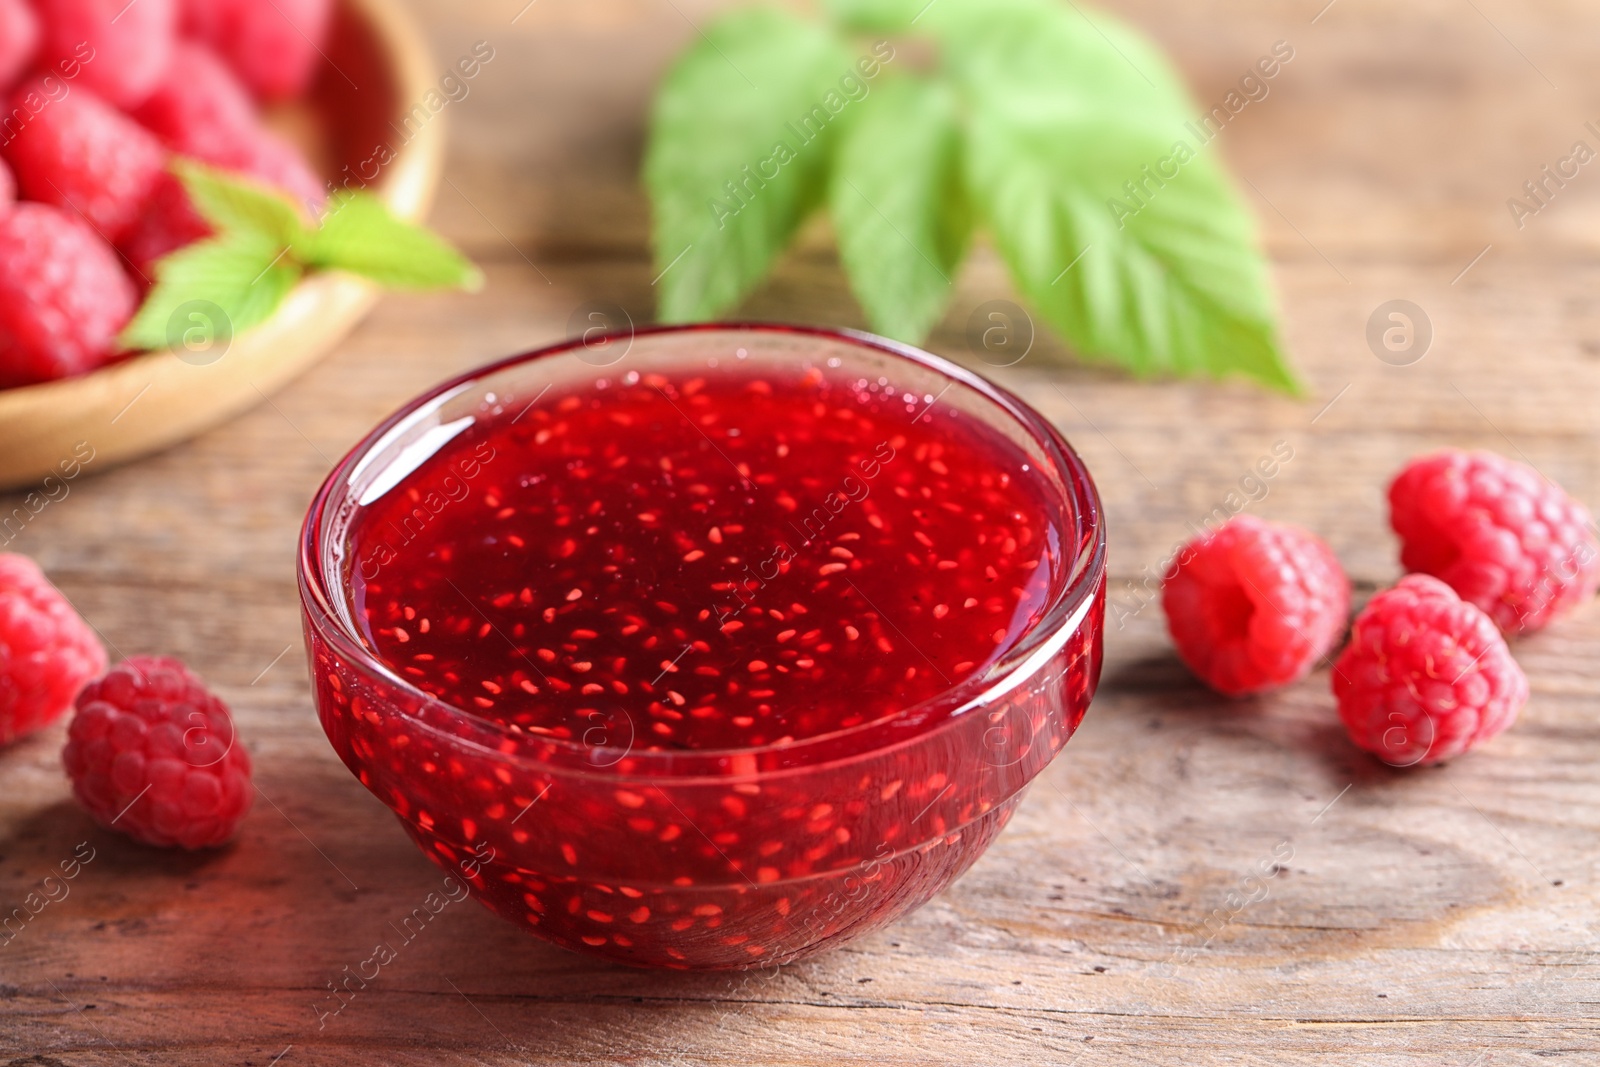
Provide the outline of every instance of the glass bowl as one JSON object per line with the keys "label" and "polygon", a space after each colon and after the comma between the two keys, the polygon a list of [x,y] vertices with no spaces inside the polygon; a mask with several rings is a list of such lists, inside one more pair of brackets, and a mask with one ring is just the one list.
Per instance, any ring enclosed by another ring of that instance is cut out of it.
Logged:
{"label": "glass bowl", "polygon": [[[959,366],[914,348],[859,333],[764,325],[701,325],[586,337],[487,366],[427,391],[373,430],[332,472],[313,502],[303,530],[298,576],[316,705],[327,736],[352,773],[393,811],[422,850],[500,916],[553,943],[630,964],[685,969],[731,969],[786,963],[880,928],[944,890],[976,860],[1007,824],[1029,782],[1054,758],[1078,726],[1099,682],[1103,639],[1106,539],[1098,494],[1084,463],[1050,424],[1014,396]],[[625,373],[713,367],[737,354],[752,365],[816,368],[827,376],[886,379],[911,397],[986,423],[1022,452],[1056,499],[1066,565],[1054,578],[1040,620],[998,661],[936,696],[872,722],[785,744],[723,751],[637,749],[625,713],[572,740],[520,733],[452,707],[413,686],[373,654],[352,619],[350,530],[363,509],[407,480],[467,420],[526,407],[552,385]]]}

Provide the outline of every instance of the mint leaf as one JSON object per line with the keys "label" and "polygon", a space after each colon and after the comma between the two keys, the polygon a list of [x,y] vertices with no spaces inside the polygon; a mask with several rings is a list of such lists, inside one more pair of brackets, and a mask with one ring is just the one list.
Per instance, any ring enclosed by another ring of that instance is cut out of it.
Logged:
{"label": "mint leaf", "polygon": [[775,8],[739,9],[715,21],[670,71],[655,101],[644,173],[654,208],[654,246],[660,287],[659,314],[667,322],[714,317],[735,306],[766,274],[805,218],[823,200],[827,169],[839,114],[854,105],[839,82],[852,69],[852,59],[822,27]]}
{"label": "mint leaf", "polygon": [[948,85],[923,78],[903,77],[887,81],[873,92],[842,136],[833,173],[830,203],[842,260],[855,292],[877,333],[918,344],[940,317],[971,235],[972,217],[964,191],[957,98]]}
{"label": "mint leaf", "polygon": [[220,171],[191,160],[178,159],[172,169],[178,175],[198,212],[219,232],[245,231],[264,235],[277,242],[280,247],[296,245],[306,234],[306,222],[300,210],[281,191],[249,179]]}
{"label": "mint leaf", "polygon": [[394,289],[460,288],[474,290],[482,287],[482,274],[469,261],[430,231],[395,218],[381,202],[367,193],[343,191],[335,195],[319,229],[305,240],[302,252],[306,265],[352,272]]}
{"label": "mint leaf", "polygon": [[119,340],[125,347],[137,350],[160,350],[179,345],[195,314],[209,328],[235,335],[268,319],[302,276],[303,268],[290,257],[288,248],[266,234],[238,231],[193,244],[161,260],[156,267],[157,283]]}
{"label": "mint leaf", "polygon": [[183,159],[173,165],[197,209],[218,232],[216,237],[180,249],[155,264],[156,285],[120,338],[123,347],[135,350],[155,350],[190,345],[193,331],[225,331],[229,337],[268,320],[308,269],[339,269],[362,275],[390,288],[409,289],[451,287],[477,289],[483,276],[468,260],[428,231],[395,218],[380,201],[366,193],[344,191],[335,196],[321,225],[312,227],[286,193]]}
{"label": "mint leaf", "polygon": [[1134,48],[1121,30],[1039,0],[994,0],[1007,18],[978,18],[956,0],[948,22],[941,23],[970,113],[966,170],[969,187],[1023,293],[1052,325],[1086,355],[1112,359],[1140,373],[1244,375],[1291,392],[1298,387],[1281,350],[1264,261],[1257,250],[1252,221],[1226,179],[1216,155],[1186,121],[1181,87],[1154,53]]}

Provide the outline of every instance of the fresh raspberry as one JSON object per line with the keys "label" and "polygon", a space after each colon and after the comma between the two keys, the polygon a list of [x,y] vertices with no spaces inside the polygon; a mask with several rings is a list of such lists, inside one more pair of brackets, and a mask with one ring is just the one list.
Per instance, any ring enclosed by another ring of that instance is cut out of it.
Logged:
{"label": "fresh raspberry", "polygon": [[280,101],[303,95],[318,68],[331,22],[332,0],[183,0],[183,27],[186,34],[209,44],[231,64],[242,80],[261,100]]}
{"label": "fresh raspberry", "polygon": [[253,152],[238,169],[247,175],[286,192],[299,204],[303,205],[312,216],[319,214],[327,199],[327,184],[313,170],[299,149],[286,140],[268,131],[256,144]]}
{"label": "fresh raspberry", "polygon": [[1179,656],[1200,679],[1217,691],[1230,696],[1246,695],[1284,685],[1305,676],[1342,635],[1349,608],[1349,584],[1333,553],[1305,529],[1240,515],[1213,532],[1195,538],[1179,552],[1173,574],[1164,584],[1163,605]]}
{"label": "fresh raspberry", "polygon": [[164,175],[133,229],[118,246],[147,287],[155,282],[154,264],[160,259],[181,248],[212,235],[213,230],[195,208],[181,181],[174,174]]}
{"label": "fresh raspberry", "polygon": [[26,385],[84,373],[102,365],[116,354],[116,336],[133,316],[137,296],[115,253],[82,221],[48,205],[23,202],[0,214],[0,388]]}
{"label": "fresh raspberry", "polygon": [[1589,512],[1529,466],[1490,452],[1466,452],[1448,449],[1415,460],[1403,470],[1390,487],[1391,524],[1402,541],[1401,561],[1408,570],[1431,575],[1445,581],[1464,599],[1484,610],[1507,633],[1534,632],[1594,595],[1600,583],[1600,547]]}
{"label": "fresh raspberry", "polygon": [[41,63],[65,70],[76,64],[79,71],[74,87],[85,86],[120,108],[135,108],[149,96],[169,66],[176,38],[177,18],[176,0],[33,0],[45,27]]}
{"label": "fresh raspberry", "polygon": [[81,692],[62,758],[77,797],[99,824],[151,845],[194,849],[220,845],[232,838],[251,803],[251,766],[226,705],[178,660],[134,656]]}
{"label": "fresh raspberry", "polygon": [[0,94],[7,92],[33,61],[41,39],[41,31],[37,16],[27,0],[0,0]]}
{"label": "fresh raspberry", "polygon": [[1462,599],[1445,583],[1426,575],[1408,575],[1395,587],[1374,597],[1357,618],[1351,641],[1336,663],[1331,683],[1341,717],[1355,744],[1394,766],[1434,763],[1454,757],[1509,727],[1528,698],[1528,683],[1492,620],[1481,609]]}
{"label": "fresh raspberry", "polygon": [[209,47],[185,40],[179,44],[170,67],[147,101],[132,112],[133,117],[158,136],[170,150],[221,167],[236,168],[251,155],[264,131],[254,100],[229,67]]}
{"label": "fresh raspberry", "polygon": [[[214,231],[194,206],[181,181],[175,175],[167,174],[158,185],[134,228],[117,246],[147,283],[153,282],[156,261],[183,247],[213,235]],[[296,148],[264,131],[252,154],[239,166],[230,168],[243,175],[279,188],[314,216],[320,212],[326,198],[325,185],[312,172]]]}
{"label": "fresh raspberry", "polygon": [[14,554],[0,554],[0,746],[55,721],[68,709],[83,685],[106,669],[106,653],[94,632],[30,559]]}
{"label": "fresh raspberry", "polygon": [[24,84],[13,97],[13,106],[26,116],[5,150],[25,198],[51,204],[82,215],[107,241],[115,242],[130,230],[167,166],[167,153],[152,134],[87,90],[75,86],[61,96],[61,83],[56,84],[53,96],[44,80]]}

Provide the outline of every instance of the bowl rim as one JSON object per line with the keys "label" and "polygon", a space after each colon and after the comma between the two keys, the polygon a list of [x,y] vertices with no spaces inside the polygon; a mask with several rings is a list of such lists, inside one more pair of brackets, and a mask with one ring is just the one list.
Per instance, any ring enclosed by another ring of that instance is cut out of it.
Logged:
{"label": "bowl rim", "polygon": [[[313,498],[302,526],[297,562],[297,578],[305,621],[342,661],[376,683],[399,690],[419,706],[436,708],[467,730],[570,756],[560,761],[506,750],[427,722],[409,708],[395,708],[416,727],[501,760],[537,767],[552,774],[622,780],[751,777],[762,779],[880,755],[949,728],[1025,683],[1086,625],[1107,571],[1107,534],[1100,494],[1087,465],[1051,422],[1010,391],[975,372],[923,349],[859,330],[777,322],[739,320],[637,327],[594,337],[575,337],[480,365],[434,385],[402,405],[361,438],[331,470]],[[981,395],[1018,423],[1049,458],[1077,517],[1075,541],[1083,547],[1056,591],[1049,609],[989,668],[880,719],[795,741],[742,748],[636,751],[630,746],[616,762],[598,767],[586,758],[597,746],[543,735],[533,739],[432,696],[388,668],[345,624],[333,605],[321,551],[321,529],[333,501],[353,473],[395,428],[426,407],[474,382],[509,369],[612,339],[739,331],[813,337],[873,350],[917,364]],[[896,726],[921,726],[906,735],[832,755],[829,750],[858,735],[889,732]],[[750,770],[748,765],[769,752],[792,757],[776,769]]]}

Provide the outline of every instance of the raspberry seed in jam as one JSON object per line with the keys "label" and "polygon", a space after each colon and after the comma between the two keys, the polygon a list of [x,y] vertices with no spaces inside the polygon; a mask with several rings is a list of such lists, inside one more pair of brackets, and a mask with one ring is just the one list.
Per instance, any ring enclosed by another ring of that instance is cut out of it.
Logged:
{"label": "raspberry seed in jam", "polygon": [[[581,741],[601,717],[626,719],[636,749],[733,749],[783,744],[879,720],[951,687],[1001,657],[1040,616],[1063,563],[1049,499],[1018,449],[957,412],[865,379],[829,382],[821,372],[751,374],[738,367],[720,373],[630,374],[547,395],[532,408],[485,418],[442,447],[414,477],[370,507],[351,532],[355,618],[376,655],[419,688],[464,711],[530,733]],[[435,516],[423,498],[434,479],[463,487]]]}
{"label": "raspberry seed in jam", "polygon": [[1088,474],[1043,420],[978,380],[935,361],[828,334],[720,327],[643,333],[618,365],[599,369],[562,349],[508,363],[420,400],[345,461],[325,488],[307,524],[307,627],[324,727],[342,756],[435,860],[453,871],[474,856],[472,890],[488,907],[560,944],[646,966],[735,967],[785,961],[879,925],[930,897],[972,863],[1009,818],[1025,786],[1075,729],[1097,681],[1103,601],[1103,535]]}

